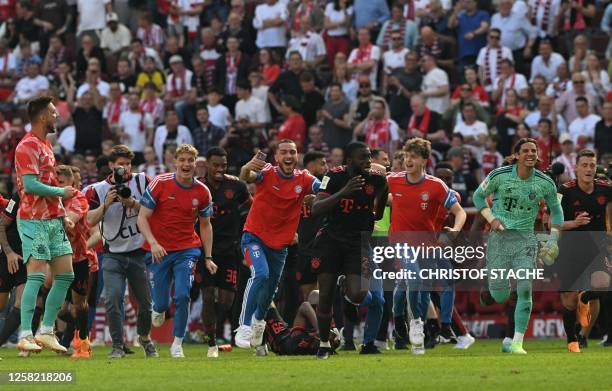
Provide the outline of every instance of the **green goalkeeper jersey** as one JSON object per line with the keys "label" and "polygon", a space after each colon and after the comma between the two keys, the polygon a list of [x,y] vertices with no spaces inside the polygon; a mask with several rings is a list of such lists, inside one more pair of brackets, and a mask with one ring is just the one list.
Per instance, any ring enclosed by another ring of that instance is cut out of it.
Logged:
{"label": "green goalkeeper jersey", "polygon": [[[534,169],[530,177],[526,179],[519,178],[517,171],[517,165],[513,164],[493,170],[480,185],[474,194],[474,204],[479,210],[487,206],[485,199],[489,194],[493,194],[492,203],[492,211],[495,217],[499,219],[505,228],[513,230],[533,231],[534,224],[540,207],[540,200],[544,200],[551,211],[556,212],[561,210],[554,181],[539,170]],[[560,216],[553,216],[554,220],[558,220]],[[561,222],[563,221],[561,214]]]}

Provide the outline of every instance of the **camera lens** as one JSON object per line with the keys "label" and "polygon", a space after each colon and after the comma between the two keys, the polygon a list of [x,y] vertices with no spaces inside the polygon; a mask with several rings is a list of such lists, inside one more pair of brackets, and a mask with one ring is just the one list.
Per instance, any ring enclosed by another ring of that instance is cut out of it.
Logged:
{"label": "camera lens", "polygon": [[121,186],[123,187],[118,188],[118,193],[120,197],[125,198],[129,198],[131,195],[131,190],[130,188],[126,186]]}

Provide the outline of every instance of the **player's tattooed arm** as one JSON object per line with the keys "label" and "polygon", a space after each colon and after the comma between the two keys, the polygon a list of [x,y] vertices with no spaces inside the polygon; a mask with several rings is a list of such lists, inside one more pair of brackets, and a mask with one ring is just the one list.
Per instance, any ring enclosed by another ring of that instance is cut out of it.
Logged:
{"label": "player's tattooed arm", "polygon": [[240,173],[239,178],[244,181],[248,183],[252,183],[256,182],[257,178],[257,174],[266,166],[266,162],[258,157],[256,154],[253,158],[242,167]]}
{"label": "player's tattooed arm", "polygon": [[[311,211],[313,217],[326,215],[335,209],[339,204],[341,198],[349,195],[355,191],[362,189],[365,183],[365,179],[359,175],[349,179],[345,186],[338,191],[331,195],[319,193],[316,198],[312,206]],[[324,190],[326,189],[320,188]]]}

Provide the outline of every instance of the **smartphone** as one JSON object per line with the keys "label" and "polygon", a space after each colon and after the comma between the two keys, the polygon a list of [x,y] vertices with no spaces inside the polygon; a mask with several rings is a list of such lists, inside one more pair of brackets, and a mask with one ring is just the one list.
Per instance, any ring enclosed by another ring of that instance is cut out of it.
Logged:
{"label": "smartphone", "polygon": [[261,151],[258,151],[256,155],[256,159],[261,160],[265,162],[266,160],[267,154]]}

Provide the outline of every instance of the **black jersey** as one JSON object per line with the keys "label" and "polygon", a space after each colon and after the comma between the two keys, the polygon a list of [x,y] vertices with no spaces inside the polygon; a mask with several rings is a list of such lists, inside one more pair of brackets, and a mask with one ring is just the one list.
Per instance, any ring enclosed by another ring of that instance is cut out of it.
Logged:
{"label": "black jersey", "polygon": [[563,196],[561,200],[561,205],[563,209],[565,221],[569,221],[574,220],[580,213],[587,212],[591,219],[590,223],[573,229],[571,231],[606,231],[606,209],[608,202],[612,201],[612,185],[608,180],[596,179],[594,183],[594,189],[591,195],[582,191],[575,180],[566,183],[561,186],[559,193]]}
{"label": "black jersey", "polygon": [[[386,174],[371,169],[365,176],[365,183],[362,189],[340,199],[339,203],[325,218],[322,229],[333,238],[337,240],[353,241],[360,240],[361,232],[372,232],[374,227],[374,202],[377,195],[387,187]],[[338,192],[347,184],[350,179],[346,166],[339,166],[328,172],[321,182],[319,194],[331,195]]]}
{"label": "black jersey", "polygon": [[14,192],[7,206],[0,212],[8,219],[13,222],[6,228],[6,233],[8,242],[11,247],[16,254],[22,255],[22,245],[18,230],[16,221],[20,200],[18,192]]}
{"label": "black jersey", "polygon": [[323,221],[323,216],[312,217],[310,206],[303,205],[301,210],[300,219],[298,227],[298,250],[300,255],[308,255],[311,253],[315,238],[317,233],[320,228]]}
{"label": "black jersey", "polygon": [[211,218],[211,222],[213,229],[213,253],[219,253],[230,249],[236,246],[241,236],[242,221],[240,207],[248,201],[250,197],[245,183],[233,176],[225,175],[225,177],[217,189],[204,178],[201,179],[206,185],[210,191],[212,197],[214,213]]}
{"label": "black jersey", "polygon": [[606,251],[606,209],[608,202],[612,201],[612,185],[606,180],[596,179],[594,185],[593,193],[588,194],[581,190],[576,181],[571,181],[562,185],[559,192],[562,196],[561,203],[565,221],[573,220],[580,214],[586,211],[592,220],[588,224],[563,232],[560,242],[560,258],[575,262],[583,262],[588,263],[594,261]]}
{"label": "black jersey", "polygon": [[300,326],[290,327],[284,321],[276,308],[270,308],[266,316],[266,324],[264,334],[266,342],[270,347],[273,352],[279,355],[314,355],[317,351],[319,347],[320,341],[315,330]]}

